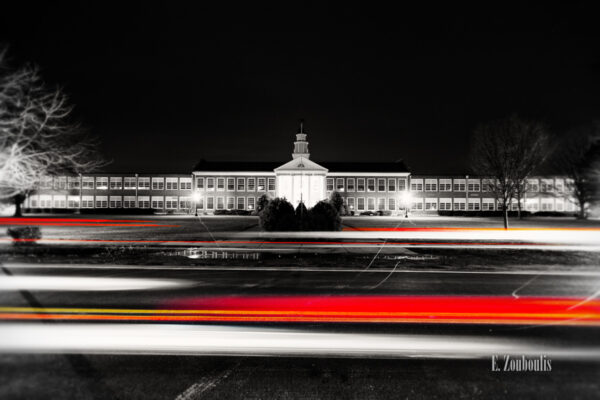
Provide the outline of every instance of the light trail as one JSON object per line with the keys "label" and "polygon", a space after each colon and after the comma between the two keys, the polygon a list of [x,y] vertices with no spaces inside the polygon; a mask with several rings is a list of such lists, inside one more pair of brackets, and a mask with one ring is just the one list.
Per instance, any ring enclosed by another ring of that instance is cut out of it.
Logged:
{"label": "light trail", "polygon": [[141,278],[88,277],[60,276],[3,276],[0,280],[0,291],[17,291],[21,290],[42,291],[111,291],[134,290],[146,290],[169,289],[191,286],[192,283],[184,280]]}
{"label": "light trail", "polygon": [[0,307],[0,320],[66,320],[188,322],[283,322],[370,323],[421,323],[444,324],[503,324],[514,325],[541,324],[591,326],[600,326],[600,300],[590,300],[582,304],[582,298],[568,298],[488,296],[221,296],[175,300],[167,303],[168,308],[162,309],[76,308],[52,308]]}
{"label": "light trail", "polygon": [[596,346],[567,346],[559,344],[548,344],[530,339],[510,338],[494,338],[471,335],[428,335],[344,333],[258,327],[154,324],[86,324],[82,323],[64,324],[29,324],[0,324],[0,352],[5,353],[145,354],[186,355],[242,355],[265,356],[306,356],[367,357],[398,358],[472,358],[488,359],[494,354],[515,354],[521,356],[538,357],[544,355],[553,359],[579,359],[600,360],[600,349]]}

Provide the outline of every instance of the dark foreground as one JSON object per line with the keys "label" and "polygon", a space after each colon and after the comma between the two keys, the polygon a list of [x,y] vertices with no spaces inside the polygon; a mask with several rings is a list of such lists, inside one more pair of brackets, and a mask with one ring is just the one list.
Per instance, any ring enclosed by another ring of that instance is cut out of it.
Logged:
{"label": "dark foreground", "polygon": [[[0,332],[5,332],[0,365],[0,398],[155,399],[241,398],[252,399],[290,398],[361,399],[430,398],[594,398],[600,390],[600,327],[554,324],[388,323],[295,323],[235,322],[89,321],[84,318],[90,309],[161,309],[173,301],[208,297],[309,295],[325,297],[354,295],[433,296],[496,296],[504,298],[553,297],[586,298],[597,291],[600,272],[592,268],[593,256],[578,258],[572,273],[557,268],[550,260],[565,260],[562,254],[528,255],[539,263],[517,267],[512,252],[500,270],[477,272],[475,265],[485,262],[485,254],[463,256],[473,261],[454,270],[432,270],[438,259],[421,257],[399,266],[386,260],[342,270],[320,263],[318,257],[310,258],[311,265],[298,264],[296,257],[270,258],[268,263],[248,260],[211,261],[208,266],[196,259],[194,265],[176,261],[174,266],[88,263],[76,256],[66,263],[64,255],[54,260],[55,264],[29,263],[15,256],[2,264],[3,287],[0,296],[3,308],[38,309],[30,315],[40,315],[50,308],[81,308],[72,320],[4,320],[0,325]],[[342,346],[327,356],[305,348],[293,357],[284,350],[254,352],[242,342],[236,354],[217,356],[202,340],[168,351],[155,340],[164,330],[233,329],[267,335],[283,330],[299,338],[315,333],[340,335],[340,344],[348,333],[362,336],[349,350]],[[63,349],[52,348],[32,353],[11,351],[6,343],[30,340],[31,350],[48,338],[46,329],[80,327],[93,330],[109,327],[109,334],[103,337],[108,347],[93,348],[84,343],[63,342]],[[499,353],[547,356],[553,361],[550,372],[492,371],[492,356]],[[124,326],[142,330],[134,344],[122,343],[119,329]],[[21,326],[40,335],[39,339],[6,335],[6,327]],[[149,281],[149,286],[125,290],[114,285],[118,279],[139,283]],[[53,277],[40,288],[38,280],[11,281],[15,278]],[[69,278],[92,278],[79,284],[92,287],[71,287]],[[411,339],[424,340],[425,347],[414,350]],[[395,348],[395,339],[409,338],[401,347]],[[503,252],[494,252],[494,264],[498,265]],[[151,286],[163,282],[177,283],[171,287]]]}

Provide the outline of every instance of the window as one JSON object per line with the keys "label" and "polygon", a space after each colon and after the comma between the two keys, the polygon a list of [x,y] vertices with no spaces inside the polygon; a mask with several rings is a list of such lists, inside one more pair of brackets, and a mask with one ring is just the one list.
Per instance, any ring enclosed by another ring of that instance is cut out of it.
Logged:
{"label": "window", "polygon": [[482,201],[481,205],[481,209],[484,211],[493,211],[494,209],[494,203],[495,203],[493,198],[483,198]]}
{"label": "window", "polygon": [[148,196],[139,196],[138,199],[138,207],[141,208],[150,208],[150,197]]}
{"label": "window", "polygon": [[207,200],[206,208],[209,210],[213,210],[214,208],[214,197],[208,197]]}
{"label": "window", "polygon": [[245,208],[245,198],[243,197],[238,197],[237,200],[237,209],[240,210],[244,210]]}
{"label": "window", "polygon": [[[490,179],[483,179],[482,182],[481,187],[481,191],[484,192],[489,192],[493,191],[493,181]],[[492,209],[493,211],[493,208]]]}
{"label": "window", "polygon": [[161,196],[152,196],[151,207],[151,208],[156,209],[163,209],[164,207],[164,198]]}
{"label": "window", "polygon": [[386,199],[384,198],[378,198],[377,201],[378,199],[377,205],[377,209],[381,211],[385,210],[386,203]]}
{"label": "window", "polygon": [[134,177],[125,177],[124,180],[124,189],[129,190],[134,190],[136,187],[136,178]]}
{"label": "window", "polygon": [[38,203],[38,199],[37,196],[32,196],[34,197],[30,197],[29,202],[30,200],[30,207],[33,208],[37,208]]}
{"label": "window", "polygon": [[206,190],[209,191],[214,191],[215,189],[215,179],[213,178],[207,178],[206,181]]}
{"label": "window", "polygon": [[348,178],[347,181],[347,191],[355,191],[355,178]]}
{"label": "window", "polygon": [[110,189],[113,190],[118,190],[122,189],[122,177],[110,177]]}
{"label": "window", "polygon": [[531,192],[538,192],[539,190],[539,182],[536,178],[535,180],[529,179],[531,180],[527,180],[527,190]]}
{"label": "window", "polygon": [[[452,190],[452,180],[450,179],[440,179],[439,182],[439,191],[443,191],[448,192]],[[441,211],[441,206],[440,209]]]}
{"label": "window", "polygon": [[370,192],[374,192],[375,190],[375,180],[374,178],[371,178],[367,179],[367,191]]}
{"label": "window", "polygon": [[191,190],[192,188],[192,178],[190,177],[183,177],[179,179],[180,185],[180,190]]}
{"label": "window", "polygon": [[422,211],[423,209],[423,200],[421,199],[415,199],[412,204],[411,209],[415,211]]}
{"label": "window", "polygon": [[375,209],[375,198],[368,198],[367,201],[367,207],[369,211],[374,211]]}
{"label": "window", "polygon": [[360,211],[364,211],[365,209],[365,198],[358,198],[357,201],[357,210]]}
{"label": "window", "polygon": [[[81,208],[94,208],[94,197],[92,196],[82,196]],[[44,205],[42,203],[42,198],[40,195],[40,207],[44,209]]]}
{"label": "window", "polygon": [[[178,190],[178,178],[166,178],[166,189],[169,190]],[[177,207],[172,207],[175,208]]]}
{"label": "window", "polygon": [[235,198],[233,197],[227,197],[227,209],[230,210],[234,209],[235,207]]}
{"label": "window", "polygon": [[245,191],[245,179],[243,178],[237,178],[237,191]]}
{"label": "window", "polygon": [[468,191],[471,192],[479,192],[480,190],[480,180],[478,179],[469,179],[468,182]]}
{"label": "window", "polygon": [[266,187],[265,188],[266,179],[264,178],[258,178],[257,181],[257,190],[260,191],[265,191]]}
{"label": "window", "polygon": [[345,191],[344,178],[337,178],[336,181],[336,191],[340,192],[344,192]]}
{"label": "window", "polygon": [[122,202],[122,197],[120,196],[110,196],[109,201],[109,207],[112,208],[121,208]]}
{"label": "window", "polygon": [[268,191],[275,191],[275,178],[268,178]]}
{"label": "window", "polygon": [[164,190],[164,178],[160,177],[161,178],[152,178],[152,190]]}
{"label": "window", "polygon": [[423,179],[411,179],[411,191],[423,191]]}
{"label": "window", "polygon": [[435,179],[426,179],[425,182],[425,191],[432,192],[438,191],[437,190],[437,180]]}
{"label": "window", "polygon": [[136,206],[135,196],[124,196],[123,203],[123,207],[126,208],[135,208]]}
{"label": "window", "polygon": [[454,191],[457,192],[464,192],[466,189],[466,183],[465,179],[454,179]]}
{"label": "window", "polygon": [[248,197],[247,200],[247,206],[248,210],[254,210],[255,206],[255,198],[253,197]]}
{"label": "window", "polygon": [[94,178],[92,177],[83,177],[82,180],[82,188],[85,189],[93,189],[94,187]]}
{"label": "window", "polygon": [[196,179],[196,188],[201,190],[204,189],[204,178],[202,177],[200,177]]}
{"label": "window", "polygon": [[391,178],[393,179],[388,179],[388,192],[395,192],[396,190],[396,179]]}
{"label": "window", "polygon": [[358,178],[357,181],[357,191],[360,192],[364,192],[365,190],[365,179],[363,178]]}
{"label": "window", "polygon": [[56,178],[55,179],[55,189],[60,190],[65,190],[67,187],[67,177],[58,177]]}
{"label": "window", "polygon": [[55,195],[54,198],[54,208],[66,208],[66,196],[59,196]]}
{"label": "window", "polygon": [[437,199],[433,198],[426,198],[425,201],[425,210],[428,211],[436,211],[437,209]]}
{"label": "window", "polygon": [[178,203],[178,198],[175,196],[167,196],[165,199],[165,208],[168,209],[177,209]]}
{"label": "window", "polygon": [[405,191],[407,187],[406,183],[406,179],[402,178],[398,180],[398,191]]}
{"label": "window", "polygon": [[225,178],[217,178],[217,191],[224,191],[225,189]]}
{"label": "window", "polygon": [[348,198],[346,199],[347,203],[347,206],[349,211],[354,211],[355,209],[355,198]]}
{"label": "window", "polygon": [[386,190],[386,180],[381,178],[379,179],[378,180],[378,192],[385,192]]}
{"label": "window", "polygon": [[553,183],[552,179],[542,179],[540,183],[540,191],[543,192],[549,192],[553,191]]}
{"label": "window", "polygon": [[388,201],[388,209],[391,211],[396,210],[396,199],[394,198],[389,198]]}
{"label": "window", "polygon": [[78,208],[80,207],[80,203],[79,196],[68,196],[67,205],[68,208]]}
{"label": "window", "polygon": [[96,196],[96,208],[107,208],[108,206],[108,200],[107,196]]}
{"label": "window", "polygon": [[[179,208],[182,209],[191,209],[192,206],[191,197],[186,197],[188,196],[182,197],[179,197]],[[191,181],[190,184],[191,186]]]}
{"label": "window", "polygon": [[480,209],[480,200],[478,199],[469,199],[468,202],[468,210],[471,211],[479,211]]}
{"label": "window", "polygon": [[222,197],[217,197],[217,210],[223,210],[224,208],[224,198]]}
{"label": "window", "polygon": [[439,201],[439,210],[444,211],[451,211],[452,209],[452,199],[448,198],[440,198]]}
{"label": "window", "polygon": [[108,189],[108,177],[97,177],[96,180],[96,189],[99,190],[104,190]]}
{"label": "window", "polygon": [[68,188],[71,189],[79,189],[80,187],[80,181],[79,177],[68,177]]}
{"label": "window", "polygon": [[196,208],[201,210],[204,209],[204,198],[202,197],[200,197],[197,202],[196,204]]}
{"label": "window", "polygon": [[454,198],[454,210],[458,210],[462,211],[466,210],[466,199],[458,198]]}
{"label": "window", "polygon": [[[557,192],[563,192],[564,190],[564,185],[562,181],[558,181],[558,179],[555,184],[555,188]],[[557,209],[557,211],[562,211],[562,209],[560,210]]]}
{"label": "window", "polygon": [[333,191],[334,183],[334,179],[332,178],[327,178],[326,183],[326,191],[330,191],[329,192]]}
{"label": "window", "polygon": [[255,178],[248,178],[247,181],[247,191],[254,191],[256,190],[255,183],[256,182]]}
{"label": "window", "polygon": [[150,187],[150,178],[148,177],[142,177],[138,178],[138,189],[143,190],[148,190]]}

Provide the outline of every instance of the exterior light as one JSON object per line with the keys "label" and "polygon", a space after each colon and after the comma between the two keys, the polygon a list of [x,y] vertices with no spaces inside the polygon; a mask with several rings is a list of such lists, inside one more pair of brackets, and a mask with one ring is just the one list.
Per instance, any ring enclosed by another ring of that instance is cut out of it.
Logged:
{"label": "exterior light", "polygon": [[198,192],[194,192],[193,194],[193,198],[194,202],[198,203],[200,201],[201,197],[200,193]]}

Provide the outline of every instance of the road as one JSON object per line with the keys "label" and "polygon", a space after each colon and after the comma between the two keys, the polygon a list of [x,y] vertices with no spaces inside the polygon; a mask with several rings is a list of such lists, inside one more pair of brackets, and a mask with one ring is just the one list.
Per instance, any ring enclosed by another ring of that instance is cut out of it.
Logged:
{"label": "road", "polygon": [[[483,397],[488,398],[523,397],[548,398],[571,397],[590,398],[598,393],[600,366],[600,309],[594,297],[600,285],[600,271],[528,271],[526,266],[503,271],[450,271],[378,268],[281,267],[256,268],[236,259],[240,265],[151,266],[91,264],[35,264],[19,262],[3,262],[0,289],[2,312],[0,355],[0,397],[7,398],[381,398]],[[586,307],[585,315],[572,319],[567,315],[551,321],[543,309],[519,309],[539,320],[515,320],[501,307],[514,307],[530,299],[572,299],[572,304],[561,312],[576,313]],[[531,357],[547,356],[552,362],[551,372],[491,372],[491,356],[506,354]],[[368,306],[370,299],[377,299],[375,310],[386,305],[412,311],[422,299],[438,299],[433,303],[426,303],[421,311],[435,317],[429,324],[419,319],[379,321]],[[364,310],[366,317],[352,321],[318,320],[329,307],[347,307],[349,299],[359,299],[344,311]],[[264,316],[266,311],[294,319],[229,321],[226,317],[243,313]],[[469,320],[470,309],[495,299],[502,303],[489,303],[488,321]],[[445,305],[464,313],[450,322],[438,311]],[[193,319],[183,320],[160,319],[182,312]],[[285,303],[307,311],[307,319],[297,310],[290,312]]]}

